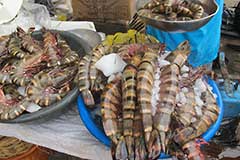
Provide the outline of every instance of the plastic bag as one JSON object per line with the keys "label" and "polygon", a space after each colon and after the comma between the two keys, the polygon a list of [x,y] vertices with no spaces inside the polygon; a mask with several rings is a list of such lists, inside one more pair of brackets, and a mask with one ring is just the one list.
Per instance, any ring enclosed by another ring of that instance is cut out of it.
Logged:
{"label": "plastic bag", "polygon": [[68,14],[72,14],[73,13],[72,4],[72,0],[52,0],[53,4],[58,12],[58,10],[63,12],[65,13],[66,11]]}
{"label": "plastic bag", "polygon": [[26,12],[24,13],[28,13],[33,19],[35,23],[35,24],[43,26],[47,28],[49,27],[51,22],[49,21],[51,21],[49,13],[46,7],[42,5],[33,3],[31,2],[27,3],[24,3],[22,9]]}
{"label": "plastic bag", "polygon": [[35,0],[35,3],[38,3],[46,6],[51,16],[52,16],[59,20],[66,20],[71,18],[73,13],[72,2],[72,0]]}
{"label": "plastic bag", "polygon": [[6,35],[10,34],[15,31],[17,26],[21,27],[22,28],[26,31],[28,30],[28,28],[36,26],[34,27],[38,28],[43,27],[49,28],[51,26],[51,22],[49,13],[45,6],[38,4],[33,3],[31,0],[25,0],[18,14],[15,19],[8,23],[0,25],[0,35]]}

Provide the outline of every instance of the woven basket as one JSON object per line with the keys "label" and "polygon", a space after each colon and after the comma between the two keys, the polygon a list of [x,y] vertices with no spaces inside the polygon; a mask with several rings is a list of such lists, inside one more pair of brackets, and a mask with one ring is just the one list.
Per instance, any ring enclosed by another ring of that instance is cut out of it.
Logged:
{"label": "woven basket", "polygon": [[15,138],[4,137],[0,137],[0,160],[48,160],[49,154],[49,152],[42,148],[32,144],[27,143]]}

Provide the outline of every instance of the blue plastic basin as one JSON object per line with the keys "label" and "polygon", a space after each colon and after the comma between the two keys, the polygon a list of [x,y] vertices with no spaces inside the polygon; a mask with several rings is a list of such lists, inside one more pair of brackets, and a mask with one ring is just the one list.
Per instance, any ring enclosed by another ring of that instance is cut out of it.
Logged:
{"label": "blue plastic basin", "polygon": [[[101,142],[107,146],[110,147],[111,143],[111,141],[102,130],[98,128],[98,127],[93,120],[90,113],[86,107],[80,95],[78,98],[78,108],[80,115],[81,118],[83,122],[91,134],[95,137]],[[217,103],[220,109],[220,112],[217,121],[211,126],[207,132],[202,135],[202,137],[206,142],[210,141],[218,130],[220,126],[221,122],[223,118],[223,111],[224,113],[223,107],[223,103],[221,95],[216,83],[213,80],[209,79],[208,80],[209,85],[213,87],[213,91],[217,96]],[[163,158],[167,158],[171,157],[169,155],[161,154],[159,159]]]}
{"label": "blue plastic basin", "polygon": [[240,114],[240,85],[237,90],[234,90],[234,92],[233,97],[229,97],[225,91],[224,85],[222,84],[218,84],[218,87],[222,96],[222,98],[224,109],[224,113],[223,117],[226,118],[231,118],[238,117]]}

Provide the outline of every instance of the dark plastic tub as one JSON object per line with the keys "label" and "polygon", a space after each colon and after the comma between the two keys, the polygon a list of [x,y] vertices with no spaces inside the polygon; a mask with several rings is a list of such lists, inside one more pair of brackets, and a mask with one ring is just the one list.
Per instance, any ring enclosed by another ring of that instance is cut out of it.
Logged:
{"label": "dark plastic tub", "polygon": [[[79,96],[78,99],[77,104],[78,102],[78,108],[80,115],[81,118],[83,122],[91,134],[95,137],[101,142],[110,148],[111,142],[110,140],[106,135],[96,124],[92,118],[90,112],[86,107],[81,96]],[[220,126],[221,122],[223,118],[223,104],[221,95],[219,90],[216,84],[213,80],[209,79],[208,78],[208,82],[211,87],[213,87],[213,91],[217,96],[217,103],[220,109],[220,113],[216,122],[211,126],[207,132],[202,135],[202,137],[206,142],[210,141],[218,130]],[[160,159],[169,158],[170,156],[163,153],[160,155]]]}
{"label": "dark plastic tub", "polygon": [[[71,91],[60,101],[54,104],[44,108],[36,112],[32,113],[27,113],[23,114],[15,119],[12,120],[0,121],[2,123],[19,123],[32,122],[36,120],[41,121],[45,121],[53,118],[65,112],[69,107],[71,103],[75,102],[79,93],[78,88],[76,87]],[[79,55],[81,57],[86,53],[90,52],[91,51],[91,47],[84,40],[73,34],[65,31],[53,31],[51,32],[58,33],[67,41],[72,50],[76,51]],[[41,40],[42,38],[42,32],[38,31],[37,31],[33,33],[33,37],[37,39],[37,40]]]}

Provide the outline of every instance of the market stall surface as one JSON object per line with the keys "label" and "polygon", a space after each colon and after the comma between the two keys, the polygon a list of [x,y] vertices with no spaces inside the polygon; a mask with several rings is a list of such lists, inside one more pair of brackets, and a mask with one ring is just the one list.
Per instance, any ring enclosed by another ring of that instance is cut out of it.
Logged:
{"label": "market stall surface", "polygon": [[[42,123],[36,121],[36,122],[20,124],[8,124],[0,123],[0,135],[14,137],[18,138],[27,142],[35,144],[63,153],[70,155],[87,159],[91,159],[106,160],[111,159],[111,155],[109,149],[99,142],[92,136],[90,134],[85,127],[81,121],[76,106],[69,110],[69,111],[57,118]],[[101,155],[101,157],[98,156]]]}

